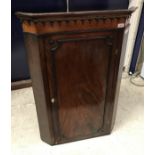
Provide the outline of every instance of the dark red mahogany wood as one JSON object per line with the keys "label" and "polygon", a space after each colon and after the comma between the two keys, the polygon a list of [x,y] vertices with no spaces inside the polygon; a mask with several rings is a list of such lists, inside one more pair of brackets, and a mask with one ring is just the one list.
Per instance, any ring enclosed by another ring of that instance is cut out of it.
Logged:
{"label": "dark red mahogany wood", "polygon": [[17,15],[21,20],[26,44],[33,89],[36,105],[41,136],[42,140],[52,145],[68,142],[109,134],[112,130],[115,118],[122,69],[123,59],[125,51],[121,51],[124,30],[127,25],[127,21],[133,10],[115,10],[113,11],[83,12],[67,13],[26,13],[18,12]]}

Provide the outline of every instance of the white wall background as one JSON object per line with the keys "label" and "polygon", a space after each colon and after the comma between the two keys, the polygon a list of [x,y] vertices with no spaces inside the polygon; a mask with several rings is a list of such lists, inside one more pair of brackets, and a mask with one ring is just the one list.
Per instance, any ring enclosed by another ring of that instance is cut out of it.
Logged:
{"label": "white wall background", "polygon": [[130,65],[133,51],[134,45],[136,39],[139,23],[142,9],[143,3],[144,0],[130,0],[129,9],[132,7],[137,7],[136,11],[133,13],[130,19],[130,25],[129,29],[128,29],[125,31],[124,40],[126,40],[126,42],[124,46],[123,47],[126,52],[124,63],[125,71],[128,72],[129,70]]}

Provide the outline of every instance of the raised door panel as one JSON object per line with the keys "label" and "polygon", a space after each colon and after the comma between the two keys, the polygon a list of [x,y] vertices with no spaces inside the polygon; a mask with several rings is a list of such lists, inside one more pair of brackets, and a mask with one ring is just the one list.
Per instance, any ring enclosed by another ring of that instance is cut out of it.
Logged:
{"label": "raised door panel", "polygon": [[60,35],[47,37],[46,42],[46,47],[47,67],[48,69],[51,100],[53,109],[53,118],[54,118],[53,122],[55,127],[54,130],[57,141],[66,140],[81,139],[84,137],[89,137],[98,133],[103,133],[104,108],[106,103],[106,98],[107,90],[112,53],[112,46],[113,42],[111,33],[107,32],[102,34],[98,33],[92,34],[94,33],[71,35]]}

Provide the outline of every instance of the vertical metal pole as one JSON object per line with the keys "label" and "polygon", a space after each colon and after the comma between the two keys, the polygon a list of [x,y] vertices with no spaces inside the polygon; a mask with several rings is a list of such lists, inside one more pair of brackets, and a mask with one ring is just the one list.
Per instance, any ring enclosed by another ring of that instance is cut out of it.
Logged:
{"label": "vertical metal pole", "polygon": [[69,0],[66,0],[67,4],[67,12],[69,12]]}

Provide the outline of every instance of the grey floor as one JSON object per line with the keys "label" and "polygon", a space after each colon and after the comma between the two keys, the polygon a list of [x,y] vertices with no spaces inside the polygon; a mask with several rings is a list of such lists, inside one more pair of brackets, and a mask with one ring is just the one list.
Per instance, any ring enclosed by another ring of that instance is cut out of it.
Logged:
{"label": "grey floor", "polygon": [[20,89],[21,90],[12,91],[12,154],[15,155],[88,155],[143,155],[143,114],[144,116],[143,109],[143,87],[139,87],[135,86],[129,82],[129,78],[124,78],[126,79],[122,79],[118,105],[117,116],[114,129],[111,135],[94,138],[66,144],[54,146],[51,146],[45,143],[40,140],[38,126],[34,101],[32,90],[32,88]]}

